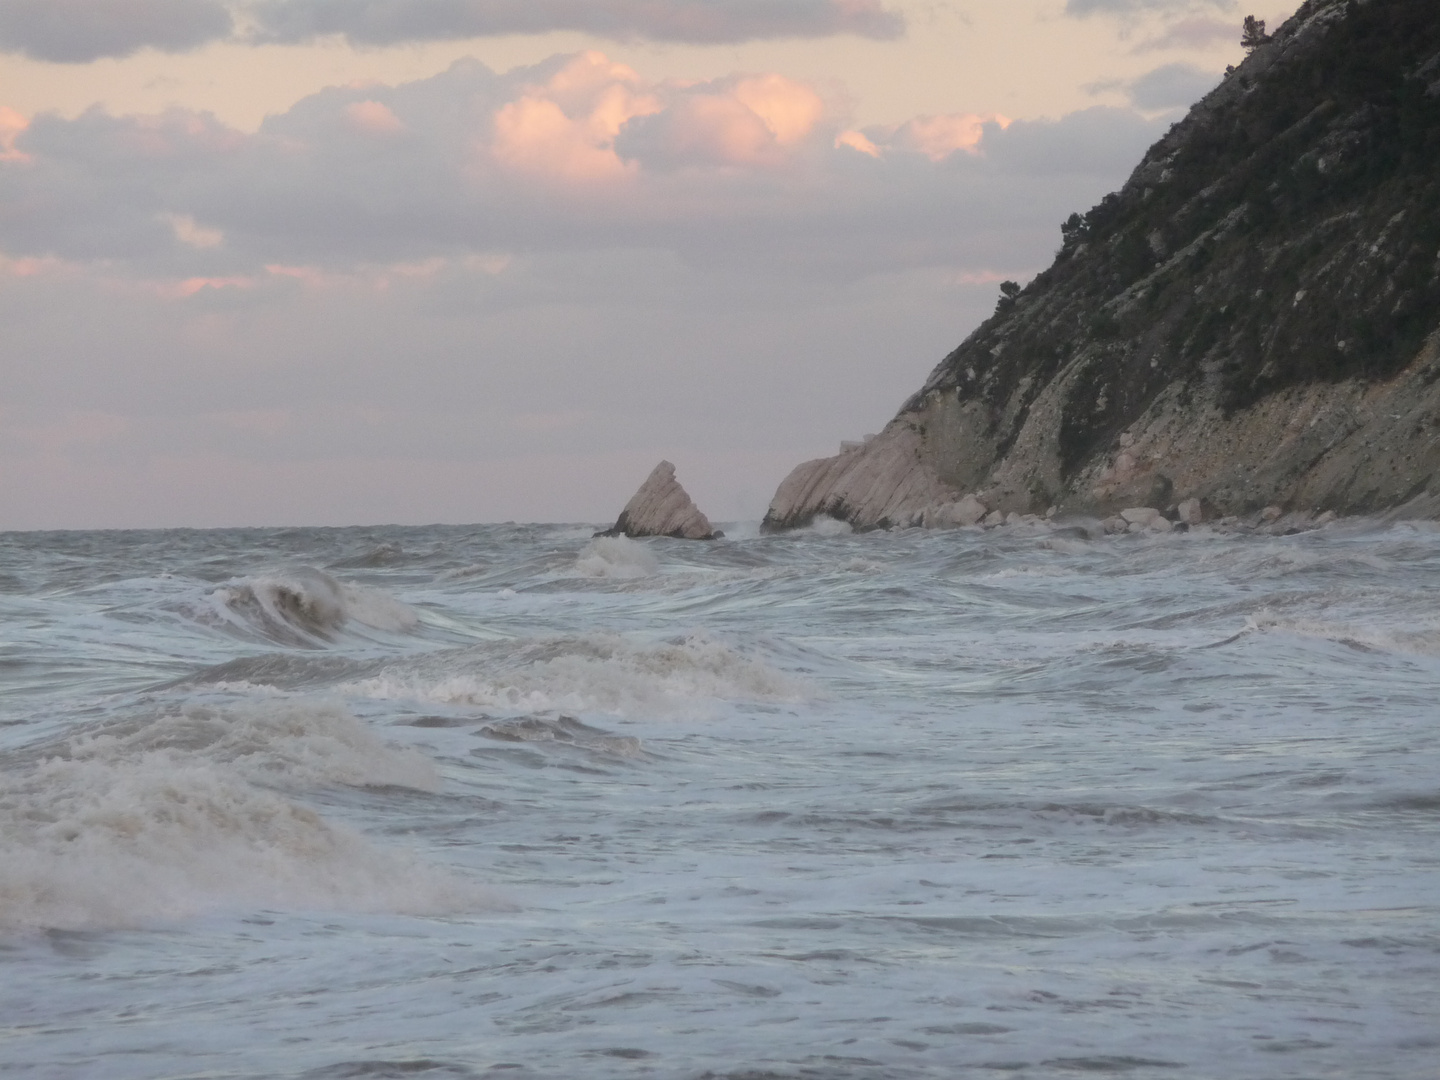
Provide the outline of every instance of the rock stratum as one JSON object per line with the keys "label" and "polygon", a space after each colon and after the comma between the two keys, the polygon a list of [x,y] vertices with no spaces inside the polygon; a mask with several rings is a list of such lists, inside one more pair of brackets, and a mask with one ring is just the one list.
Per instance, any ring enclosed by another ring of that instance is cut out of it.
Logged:
{"label": "rock stratum", "polygon": [[1359,514],[1403,508],[1410,516],[1440,517],[1440,5],[1434,0],[1310,0],[1150,149],[1122,189],[1064,225],[1057,259],[946,357],[882,433],[795,469],[778,488],[763,524],[770,531],[803,526],[821,514],[867,528],[967,525],[988,516],[1045,512],[1106,516],[1138,506],[1210,516],[1275,512]]}
{"label": "rock stratum", "polygon": [[707,517],[701,512],[676,478],[675,466],[668,461],[661,461],[625,506],[612,528],[596,535],[637,537],[660,536],[684,539],[706,540],[720,538],[724,534],[713,528]]}

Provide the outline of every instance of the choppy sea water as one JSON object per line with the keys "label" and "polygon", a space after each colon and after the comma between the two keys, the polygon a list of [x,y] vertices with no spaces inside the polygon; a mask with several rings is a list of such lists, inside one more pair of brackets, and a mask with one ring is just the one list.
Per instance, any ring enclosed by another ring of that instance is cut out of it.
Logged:
{"label": "choppy sea water", "polygon": [[20,1078],[868,1078],[1015,1077],[1428,1078],[1440,1055],[1440,529],[1344,522],[1304,535],[1081,536],[1034,527],[975,532],[737,537],[710,544],[591,539],[582,527],[518,526],[4,534],[0,548],[0,1074]]}

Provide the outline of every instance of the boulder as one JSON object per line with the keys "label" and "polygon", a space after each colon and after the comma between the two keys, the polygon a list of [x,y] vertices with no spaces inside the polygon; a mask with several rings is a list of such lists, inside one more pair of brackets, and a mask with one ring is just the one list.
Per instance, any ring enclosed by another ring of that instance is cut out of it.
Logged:
{"label": "boulder", "polygon": [[724,535],[713,527],[707,518],[697,507],[675,477],[675,466],[668,461],[661,461],[626,505],[612,528],[596,535],[637,537],[656,536],[701,540],[714,539]]}
{"label": "boulder", "polygon": [[959,500],[930,507],[923,514],[921,524],[927,528],[941,528],[970,527],[979,524],[988,512],[987,507],[972,494],[968,494]]}
{"label": "boulder", "polygon": [[1198,525],[1203,521],[1204,517],[1202,502],[1197,498],[1190,498],[1180,502],[1177,507],[1178,521],[1187,525]]}
{"label": "boulder", "polygon": [[1123,509],[1119,514],[1128,524],[1149,527],[1156,519],[1162,516],[1157,509],[1150,507],[1134,507]]}

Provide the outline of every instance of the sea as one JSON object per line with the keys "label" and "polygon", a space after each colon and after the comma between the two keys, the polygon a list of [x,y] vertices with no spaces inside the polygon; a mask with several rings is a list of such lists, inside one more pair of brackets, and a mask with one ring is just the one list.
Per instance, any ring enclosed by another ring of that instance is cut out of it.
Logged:
{"label": "sea", "polygon": [[1110,536],[1078,524],[852,534],[839,524],[770,537],[742,523],[717,542],[592,537],[594,526],[536,525],[0,533],[0,1074],[8,1080],[348,1080],[1077,1078],[1435,1080],[1440,1055],[1440,527],[1425,523],[1344,519],[1294,536],[1222,531]]}

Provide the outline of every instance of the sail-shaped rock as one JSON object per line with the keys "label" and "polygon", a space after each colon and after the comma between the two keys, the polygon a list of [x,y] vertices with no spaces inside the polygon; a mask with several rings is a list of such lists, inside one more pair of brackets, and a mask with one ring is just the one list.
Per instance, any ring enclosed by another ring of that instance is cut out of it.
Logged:
{"label": "sail-shaped rock", "polygon": [[598,535],[612,536],[623,535],[631,537],[658,536],[702,540],[718,538],[724,534],[713,528],[706,516],[698,508],[675,477],[675,466],[668,461],[661,461],[626,505],[612,528]]}

